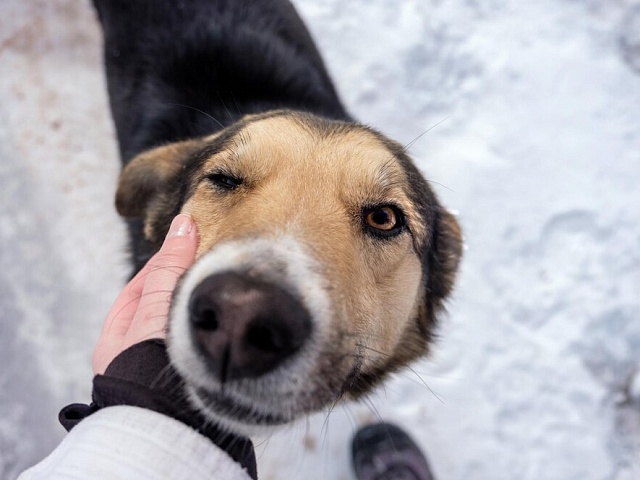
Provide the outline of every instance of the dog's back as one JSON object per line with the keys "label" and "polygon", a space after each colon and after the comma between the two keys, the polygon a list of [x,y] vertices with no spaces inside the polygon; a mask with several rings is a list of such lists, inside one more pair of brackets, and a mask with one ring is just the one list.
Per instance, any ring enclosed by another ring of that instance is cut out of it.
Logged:
{"label": "dog's back", "polygon": [[158,145],[212,133],[237,121],[244,115],[285,108],[304,111],[335,119],[348,119],[317,50],[305,26],[288,0],[195,0],[175,2],[160,2],[152,0],[95,0],[105,38],[105,58],[110,98],[122,159],[124,163],[140,152]]}

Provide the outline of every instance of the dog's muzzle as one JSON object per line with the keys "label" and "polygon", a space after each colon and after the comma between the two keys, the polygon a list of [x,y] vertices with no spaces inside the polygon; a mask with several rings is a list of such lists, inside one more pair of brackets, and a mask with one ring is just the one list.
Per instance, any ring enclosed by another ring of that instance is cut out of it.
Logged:
{"label": "dog's muzzle", "polygon": [[225,401],[219,401],[222,395],[234,399],[232,403],[245,405],[249,410],[258,410],[264,417],[284,414],[288,420],[300,407],[300,398],[315,385],[312,372],[316,371],[324,346],[329,341],[333,314],[326,284],[319,263],[307,253],[300,242],[287,234],[268,238],[240,239],[219,244],[200,258],[183,276],[173,296],[167,339],[170,361],[185,380],[189,391],[196,397],[211,399],[204,408],[215,414],[216,410],[227,410]]}

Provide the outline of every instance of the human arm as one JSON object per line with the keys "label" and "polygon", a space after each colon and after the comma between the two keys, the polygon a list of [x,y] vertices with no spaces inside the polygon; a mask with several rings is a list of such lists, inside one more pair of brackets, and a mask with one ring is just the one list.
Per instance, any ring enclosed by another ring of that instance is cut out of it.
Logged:
{"label": "human arm", "polygon": [[[204,419],[188,403],[181,379],[170,365],[163,342],[172,292],[182,272],[194,262],[197,245],[197,234],[195,226],[189,217],[180,214],[174,221],[161,249],[123,290],[108,314],[93,356],[94,377],[93,401],[91,405],[73,404],[61,410],[61,423],[71,432],[48,458],[22,475],[21,480],[47,478],[146,478],[150,479],[173,478],[200,478],[197,472],[202,471],[206,478],[241,479],[255,478],[255,458],[251,442],[247,439],[228,434]],[[130,471],[123,473],[129,467],[137,469],[135,475]],[[228,476],[237,470],[244,476]]]}

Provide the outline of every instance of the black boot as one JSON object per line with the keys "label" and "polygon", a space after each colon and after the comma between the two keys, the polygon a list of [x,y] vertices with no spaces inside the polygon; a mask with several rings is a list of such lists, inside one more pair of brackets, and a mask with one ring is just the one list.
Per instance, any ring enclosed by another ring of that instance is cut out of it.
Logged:
{"label": "black boot", "polygon": [[380,423],[362,427],[356,434],[353,440],[352,447],[353,466],[358,480],[434,480],[424,455],[412,439],[401,429],[393,425],[385,423]]}

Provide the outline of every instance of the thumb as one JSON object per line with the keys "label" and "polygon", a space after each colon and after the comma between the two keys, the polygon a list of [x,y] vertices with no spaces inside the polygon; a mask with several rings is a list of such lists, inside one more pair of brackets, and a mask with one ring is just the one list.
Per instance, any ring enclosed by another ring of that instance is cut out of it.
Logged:
{"label": "thumb", "polygon": [[150,338],[164,337],[172,293],[179,278],[194,263],[197,246],[197,234],[195,224],[189,215],[180,214],[174,219],[160,251],[151,258],[148,263],[148,273],[144,282],[140,302],[127,336],[129,341],[135,343]]}

